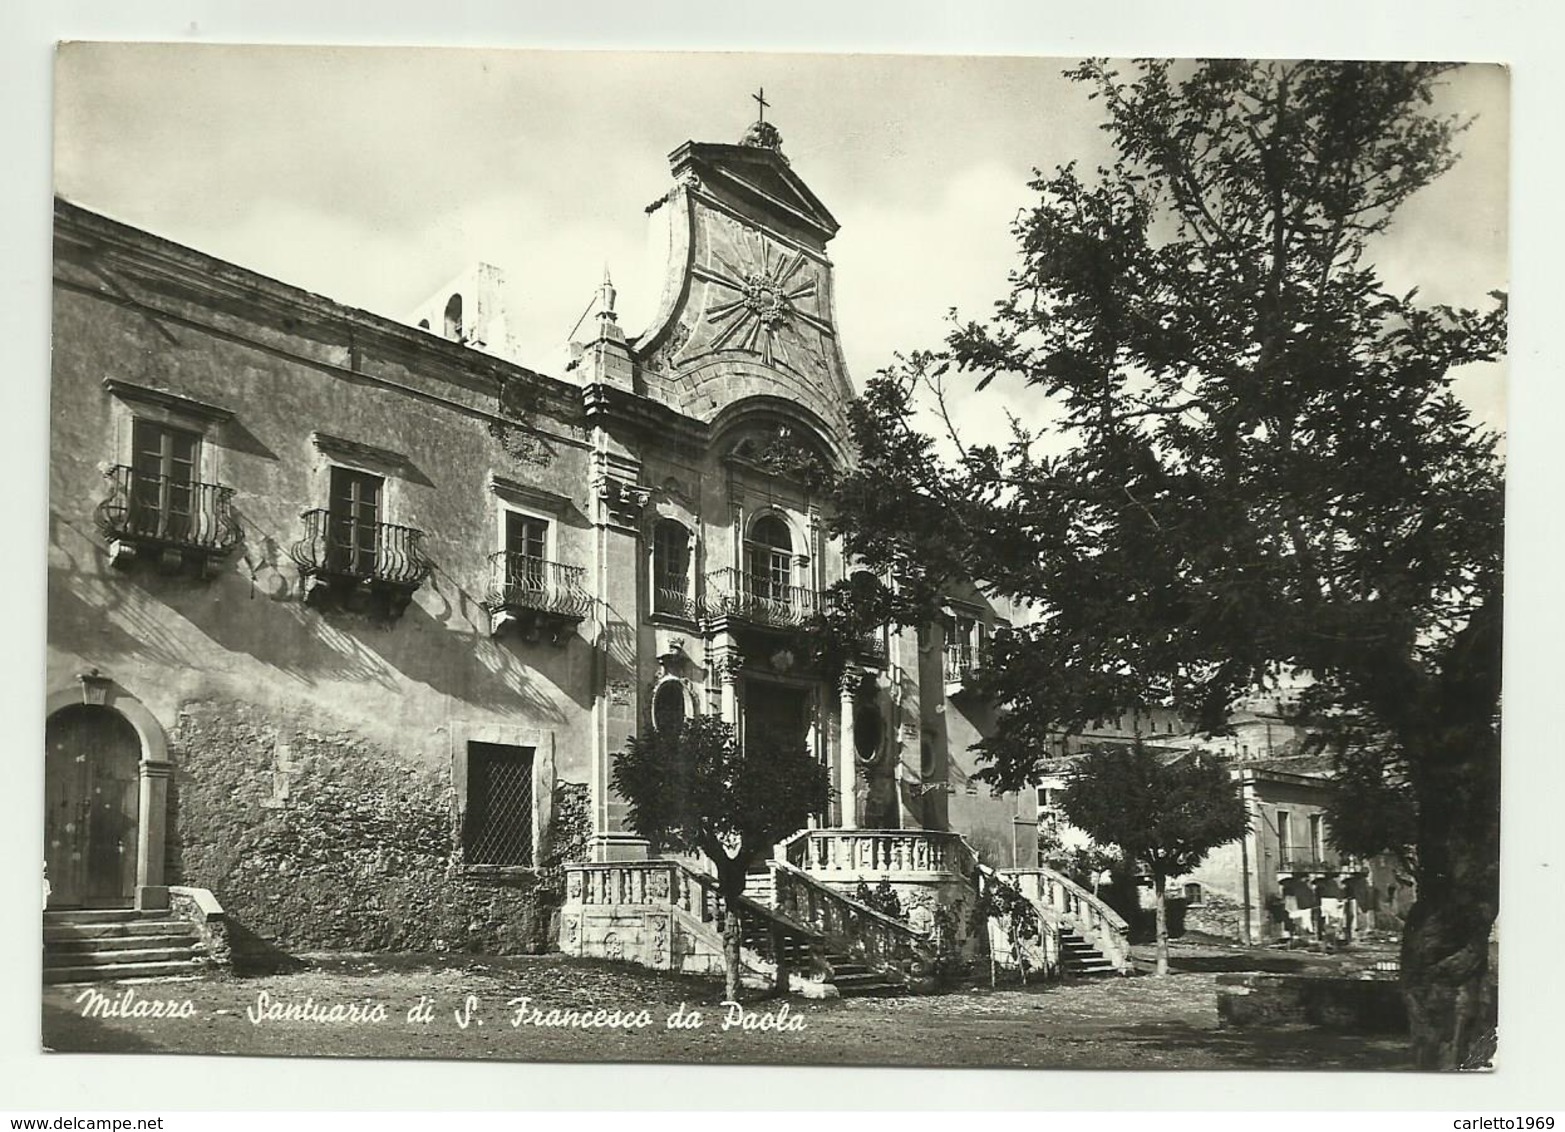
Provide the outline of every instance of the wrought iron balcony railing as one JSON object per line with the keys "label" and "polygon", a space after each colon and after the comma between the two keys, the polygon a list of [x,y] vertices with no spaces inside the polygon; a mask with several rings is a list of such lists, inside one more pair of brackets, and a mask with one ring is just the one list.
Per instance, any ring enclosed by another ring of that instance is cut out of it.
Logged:
{"label": "wrought iron balcony railing", "polygon": [[944,655],[944,680],[949,685],[962,685],[967,683],[978,669],[979,659],[977,650],[967,647],[961,648],[946,648]]}
{"label": "wrought iron balcony railing", "polygon": [[1334,874],[1367,872],[1367,866],[1356,858],[1342,856],[1333,852],[1302,849],[1286,849],[1279,854],[1278,871],[1296,874]]}
{"label": "wrought iron balcony railing", "polygon": [[821,609],[819,592],[807,587],[777,584],[771,577],[726,568],[707,574],[703,610],[708,617],[727,617],[767,626],[792,627],[800,625]]}
{"label": "wrought iron balcony railing", "polygon": [[566,616],[579,620],[585,617],[591,606],[591,598],[584,587],[586,570],[511,551],[503,551],[490,556],[491,584],[485,603],[490,610],[529,610]]}
{"label": "wrought iron balcony railing", "polygon": [[426,579],[433,567],[423,550],[423,532],[413,528],[386,523],[361,523],[321,508],[303,512],[304,536],[290,549],[290,555],[305,577],[375,584],[405,589],[409,594]]}
{"label": "wrought iron balcony railing", "polygon": [[653,613],[694,621],[698,615],[698,603],[688,591],[683,579],[671,578],[660,580],[653,590]]}
{"label": "wrought iron balcony railing", "polygon": [[109,542],[117,565],[135,557],[141,550],[178,555],[192,554],[203,559],[224,556],[239,542],[242,533],[231,506],[233,488],[141,473],[129,466],[118,465],[104,473],[111,486],[110,494],[96,508],[96,523]]}
{"label": "wrought iron balcony railing", "polygon": [[876,630],[861,635],[856,639],[855,646],[858,659],[865,664],[884,666],[888,660],[888,651],[885,630]]}

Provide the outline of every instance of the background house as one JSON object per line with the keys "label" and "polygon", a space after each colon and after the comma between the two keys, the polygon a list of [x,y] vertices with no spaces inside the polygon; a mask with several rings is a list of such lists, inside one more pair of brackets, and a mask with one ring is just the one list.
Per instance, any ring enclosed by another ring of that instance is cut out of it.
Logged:
{"label": "background house", "polygon": [[[1166,758],[1179,758],[1192,751],[1208,751],[1226,760],[1249,815],[1249,832],[1244,838],[1212,850],[1197,870],[1168,884],[1171,932],[1193,931],[1252,944],[1346,938],[1365,931],[1398,931],[1416,893],[1404,865],[1387,853],[1365,861],[1344,855],[1331,844],[1327,810],[1331,756],[1304,752],[1305,728],[1288,712],[1297,700],[1296,690],[1252,696],[1240,704],[1232,717],[1232,735],[1200,736],[1168,709],[1153,708],[1098,722],[1080,735],[1060,738],[1061,756],[1037,786],[1046,857],[1059,862],[1087,860],[1081,853],[1093,847],[1090,837],[1069,824],[1059,807],[1073,759],[1090,750],[1139,741]],[[1141,909],[1149,921],[1152,896],[1149,884],[1113,887],[1112,869],[1103,868],[1097,878],[1125,914]]]}

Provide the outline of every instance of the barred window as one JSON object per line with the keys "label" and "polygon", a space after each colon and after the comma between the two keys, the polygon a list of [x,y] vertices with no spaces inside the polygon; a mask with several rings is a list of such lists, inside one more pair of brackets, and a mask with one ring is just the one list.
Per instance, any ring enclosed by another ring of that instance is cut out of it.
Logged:
{"label": "barred window", "polygon": [[534,863],[533,828],[533,748],[474,742],[468,744],[468,793],[464,837],[465,860],[469,864],[519,866],[530,866]]}

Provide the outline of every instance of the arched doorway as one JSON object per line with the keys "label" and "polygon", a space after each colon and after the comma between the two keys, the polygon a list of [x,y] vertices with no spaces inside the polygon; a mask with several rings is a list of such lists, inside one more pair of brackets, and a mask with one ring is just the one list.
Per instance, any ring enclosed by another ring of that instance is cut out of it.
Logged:
{"label": "arched doorway", "polygon": [[141,742],[136,730],[123,714],[104,706],[75,704],[55,712],[47,721],[45,763],[45,858],[48,869],[51,907],[128,907],[134,905],[138,880],[139,807]]}

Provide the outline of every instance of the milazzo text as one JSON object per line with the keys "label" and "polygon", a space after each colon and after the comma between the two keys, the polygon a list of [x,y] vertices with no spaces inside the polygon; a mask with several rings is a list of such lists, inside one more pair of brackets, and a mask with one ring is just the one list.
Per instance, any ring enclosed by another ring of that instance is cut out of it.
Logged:
{"label": "milazzo text", "polygon": [[194,1004],[188,999],[145,999],[138,996],[132,988],[127,988],[116,997],[111,998],[95,988],[88,988],[80,993],[74,1001],[81,1007],[82,1017],[119,1018],[189,1018],[196,1014]]}

